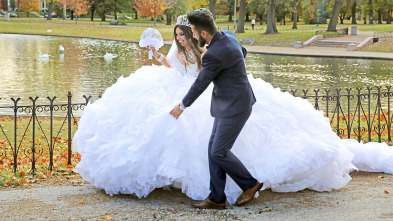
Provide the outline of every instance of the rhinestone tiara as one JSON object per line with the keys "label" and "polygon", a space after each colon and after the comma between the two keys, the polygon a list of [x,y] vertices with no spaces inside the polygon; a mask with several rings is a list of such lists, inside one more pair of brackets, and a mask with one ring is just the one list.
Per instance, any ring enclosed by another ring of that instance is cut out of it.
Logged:
{"label": "rhinestone tiara", "polygon": [[182,25],[186,26],[191,27],[191,25],[188,20],[186,16],[185,15],[182,15],[178,16],[176,25]]}

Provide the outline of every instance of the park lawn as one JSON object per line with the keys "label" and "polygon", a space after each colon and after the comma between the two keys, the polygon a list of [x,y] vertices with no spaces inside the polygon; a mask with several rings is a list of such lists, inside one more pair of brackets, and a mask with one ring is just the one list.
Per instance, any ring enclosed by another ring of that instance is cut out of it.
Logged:
{"label": "park lawn", "polygon": [[377,52],[393,53],[393,40],[385,40],[387,41],[378,42],[360,49],[358,50],[362,51]]}
{"label": "park lawn", "polygon": [[[93,21],[87,18],[79,19],[77,24],[72,20],[53,19],[48,21],[42,18],[15,18],[8,22],[0,21],[0,33],[40,34],[45,35],[85,37],[108,39],[131,41],[138,42],[143,31],[149,27],[153,27],[153,22],[149,19],[145,18],[136,20],[119,20],[125,22],[125,25],[109,25],[109,20],[103,23],[97,18]],[[237,38],[241,40],[244,38],[254,38],[254,46],[275,46],[292,47],[295,41],[300,41],[304,42],[314,35],[316,30],[323,30],[327,29],[327,24],[313,25],[308,25],[298,22],[298,29],[292,29],[292,22],[287,21],[286,25],[277,24],[278,34],[264,34],[267,24],[261,25],[257,23],[253,31],[249,23],[245,23],[245,33],[236,33]],[[176,22],[173,20],[171,25],[166,25],[166,21],[156,22],[156,27],[160,32],[165,42],[173,40],[173,28]],[[359,31],[393,31],[393,25],[384,24],[364,25],[359,20],[357,26]],[[393,52],[391,49],[391,43],[387,42],[381,42],[374,46],[361,49],[364,51],[387,52]],[[217,19],[217,25],[220,30],[229,30],[234,32],[234,23],[226,21],[225,19]],[[348,20],[344,20],[344,24],[338,24],[337,28],[353,26]],[[53,32],[46,32],[49,30]]]}
{"label": "park lawn", "polygon": [[[87,25],[75,24],[65,24],[42,23],[6,22],[0,22],[0,33],[5,33],[35,34],[61,36],[61,35],[68,36],[74,36],[87,37],[109,39],[132,41],[139,41],[140,36],[146,28],[141,28],[136,27],[131,28],[117,27],[104,27]],[[164,40],[173,40],[173,29],[160,29],[160,33],[161,33]],[[52,32],[48,32],[49,29]]]}
{"label": "park lawn", "polygon": [[[75,24],[52,23],[40,20],[42,22],[0,22],[0,33],[10,33],[31,34],[54,35],[76,36],[87,37],[132,41],[139,42],[140,36],[147,27],[112,26],[111,27],[95,25]],[[294,31],[287,32],[271,35],[272,34],[267,35],[262,31],[256,31],[246,30],[246,32],[236,34],[239,40],[246,37],[256,38],[255,39],[254,45],[275,46],[292,46],[294,41],[304,41],[313,36],[314,32]],[[173,40],[173,27],[169,28],[166,27],[162,28],[158,26],[158,28],[165,42]],[[51,30],[51,33],[46,31]]]}

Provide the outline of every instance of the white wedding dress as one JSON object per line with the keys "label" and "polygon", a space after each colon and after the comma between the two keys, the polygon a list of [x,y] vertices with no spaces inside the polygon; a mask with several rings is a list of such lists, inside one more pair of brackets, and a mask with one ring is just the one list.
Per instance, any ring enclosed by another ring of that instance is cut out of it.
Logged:
{"label": "white wedding dress", "polygon": [[[186,68],[177,60],[175,69],[162,66],[144,66],[128,77],[120,77],[116,83],[106,90],[101,99],[86,107],[74,137],[74,145],[82,156],[81,161],[76,168],[84,179],[111,195],[122,193],[145,197],[156,188],[172,185],[181,189],[185,194],[193,199],[201,200],[209,195],[209,174],[207,148],[213,122],[210,112],[212,85],[176,120],[168,112],[184,97],[195,79],[198,69],[196,64],[190,65]],[[263,189],[269,188],[279,192],[298,191],[307,188],[318,191],[328,191],[341,188],[350,181],[349,172],[357,168],[369,171],[393,172],[393,151],[385,144],[360,144],[353,140],[342,140],[332,131],[328,120],[321,111],[316,111],[308,101],[282,92],[260,79],[254,79],[250,74],[249,79],[258,102],[253,107],[253,112],[237,140],[232,150],[256,179],[264,183]],[[242,191],[228,176],[226,190],[229,203],[234,203]]]}

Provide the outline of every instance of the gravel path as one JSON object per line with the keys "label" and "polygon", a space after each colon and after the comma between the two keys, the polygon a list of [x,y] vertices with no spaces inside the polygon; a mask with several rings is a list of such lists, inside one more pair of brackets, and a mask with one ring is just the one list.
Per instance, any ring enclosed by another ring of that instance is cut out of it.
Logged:
{"label": "gravel path", "polygon": [[[393,220],[393,175],[378,173],[352,172],[353,180],[345,187],[337,191],[325,192],[318,192],[307,190],[291,193],[277,193],[266,190],[260,192],[260,196],[245,206],[241,207],[234,206],[224,210],[203,210],[190,207],[191,200],[178,190],[166,190],[158,189],[152,192],[147,198],[139,199],[130,195],[118,195],[111,197],[100,190],[89,184],[73,185],[38,184],[32,187],[24,188],[0,188],[0,220],[104,220],[105,218],[115,220],[380,220]],[[386,193],[385,190],[392,193]]]}

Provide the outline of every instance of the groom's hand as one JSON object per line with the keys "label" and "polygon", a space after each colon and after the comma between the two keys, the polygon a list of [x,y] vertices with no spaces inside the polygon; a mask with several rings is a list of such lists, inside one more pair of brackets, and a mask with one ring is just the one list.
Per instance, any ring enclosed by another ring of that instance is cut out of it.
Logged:
{"label": "groom's hand", "polygon": [[175,105],[175,106],[170,112],[171,115],[177,119],[179,118],[179,116],[184,112],[180,109],[179,105]]}

